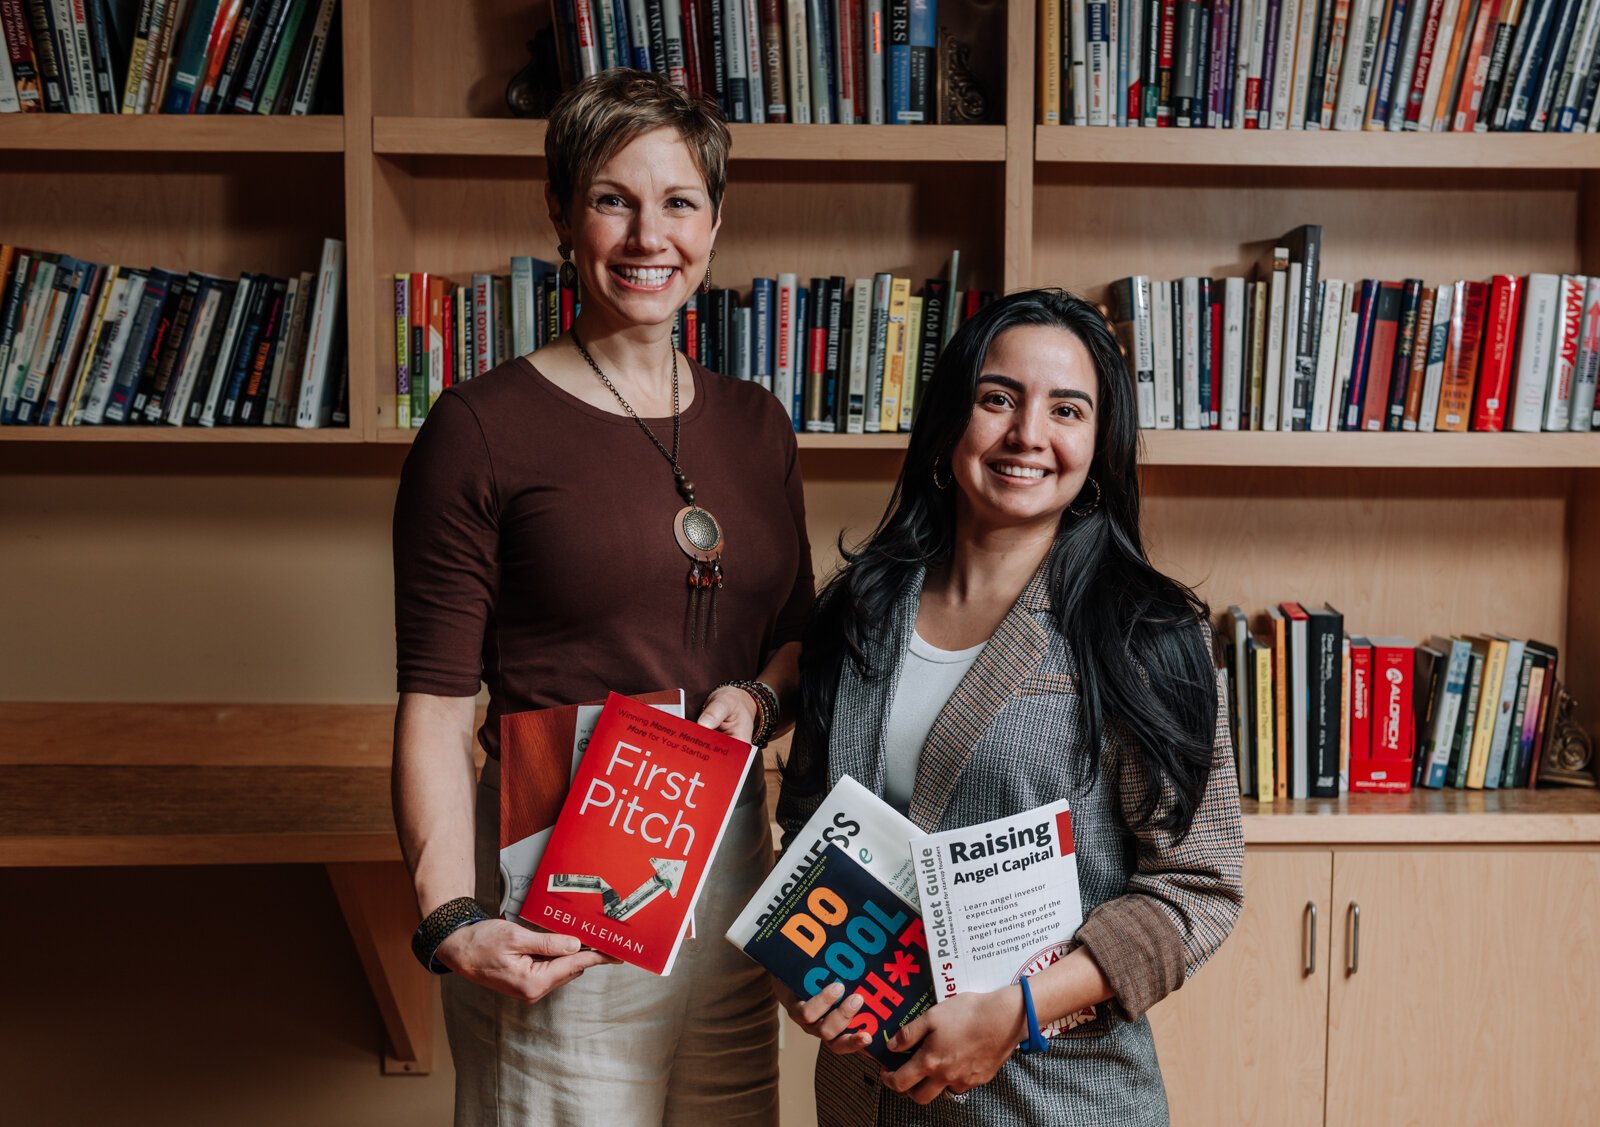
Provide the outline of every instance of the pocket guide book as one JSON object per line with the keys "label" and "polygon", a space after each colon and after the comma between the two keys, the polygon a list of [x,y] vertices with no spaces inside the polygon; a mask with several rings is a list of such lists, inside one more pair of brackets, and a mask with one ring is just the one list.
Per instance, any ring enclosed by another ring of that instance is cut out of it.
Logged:
{"label": "pocket guide book", "polygon": [[[920,836],[911,842],[937,998],[942,1001],[964,992],[998,990],[1049,967],[1070,951],[1083,918],[1070,811],[1065,799],[1023,813],[961,829]],[[1046,1037],[1082,1024],[1096,1016],[1089,1006],[1042,1029]]]}
{"label": "pocket guide book", "polygon": [[605,703],[519,913],[523,920],[555,932],[575,936],[587,946],[660,975],[669,975],[709,866],[715,856],[755,752],[753,746],[613,693]]}
{"label": "pocket guide book", "polygon": [[[534,872],[542,856],[583,755],[603,709],[601,702],[505,714],[501,719],[500,762],[501,766],[499,862],[502,892],[501,915],[513,919],[519,914]],[[685,691],[678,689],[635,695],[632,699],[682,719],[686,711]]]}

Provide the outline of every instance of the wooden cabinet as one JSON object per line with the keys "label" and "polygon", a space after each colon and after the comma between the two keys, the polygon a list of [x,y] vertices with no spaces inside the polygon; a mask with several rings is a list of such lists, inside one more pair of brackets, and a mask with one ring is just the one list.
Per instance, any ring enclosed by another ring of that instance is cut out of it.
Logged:
{"label": "wooden cabinet", "polygon": [[[1323,1124],[1572,1124],[1592,1122],[1600,1091],[1595,1019],[1600,1007],[1600,800],[1591,791],[1526,795],[1400,795],[1388,814],[1350,815],[1335,819],[1294,817],[1318,808],[1301,802],[1291,816],[1246,814],[1247,839],[1278,839],[1246,850],[1246,906],[1237,929],[1210,963],[1151,1013],[1175,1126]],[[1490,807],[1485,813],[1431,814],[1443,805]]]}

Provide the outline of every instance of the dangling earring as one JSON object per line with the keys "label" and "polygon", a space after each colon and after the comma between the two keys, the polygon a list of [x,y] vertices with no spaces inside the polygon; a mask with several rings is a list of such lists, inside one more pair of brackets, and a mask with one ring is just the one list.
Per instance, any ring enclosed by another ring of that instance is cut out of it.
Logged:
{"label": "dangling earring", "polygon": [[558,280],[562,288],[577,292],[579,285],[579,280],[577,268],[571,258],[571,247],[564,243],[558,245],[558,251],[562,259],[558,272]]}
{"label": "dangling earring", "polygon": [[700,289],[701,293],[709,294],[713,288],[712,265],[716,255],[715,249],[712,249],[709,254],[707,267],[704,279]]}
{"label": "dangling earring", "polygon": [[1095,479],[1088,477],[1086,483],[1094,488],[1094,500],[1084,509],[1068,507],[1068,512],[1077,517],[1082,518],[1091,515],[1098,509],[1101,499],[1101,488]]}

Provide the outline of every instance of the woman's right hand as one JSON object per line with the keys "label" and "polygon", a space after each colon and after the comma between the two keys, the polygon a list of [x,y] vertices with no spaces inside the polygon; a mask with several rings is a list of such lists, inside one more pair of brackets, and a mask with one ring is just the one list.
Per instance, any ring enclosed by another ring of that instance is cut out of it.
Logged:
{"label": "woman's right hand", "polygon": [[861,1030],[850,1031],[846,1028],[862,1007],[862,997],[855,993],[841,1004],[837,1004],[845,988],[842,982],[834,982],[809,1000],[801,1001],[782,983],[774,980],[775,995],[794,1021],[805,1032],[820,1039],[829,1050],[841,1055],[865,1050],[871,1039],[869,1034]]}
{"label": "woman's right hand", "polygon": [[616,959],[592,950],[582,950],[580,941],[574,937],[531,930],[506,920],[489,920],[454,930],[436,950],[435,957],[459,976],[523,1002],[534,1003],[556,988],[571,981],[593,966],[619,963]]}

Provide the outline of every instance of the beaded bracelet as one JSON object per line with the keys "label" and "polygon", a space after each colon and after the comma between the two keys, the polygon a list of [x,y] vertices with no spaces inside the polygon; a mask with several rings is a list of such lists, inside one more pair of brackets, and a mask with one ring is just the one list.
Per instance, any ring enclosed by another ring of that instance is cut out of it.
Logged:
{"label": "beaded bracelet", "polygon": [[432,973],[441,975],[449,973],[450,968],[437,960],[434,953],[448,936],[463,927],[491,919],[472,897],[459,897],[439,905],[424,919],[414,933],[411,942],[413,953],[421,964]]}
{"label": "beaded bracelet", "polygon": [[757,717],[751,742],[758,748],[765,747],[777,725],[779,706],[777,693],[761,680],[728,680],[717,688],[730,687],[742,690],[750,696],[756,705]]}
{"label": "beaded bracelet", "polygon": [[1038,1022],[1027,976],[1022,976],[1020,981],[1025,1009],[1028,1037],[1018,1045],[1018,1052],[1041,1052],[1049,1050],[1049,1042],[1042,1034]]}

